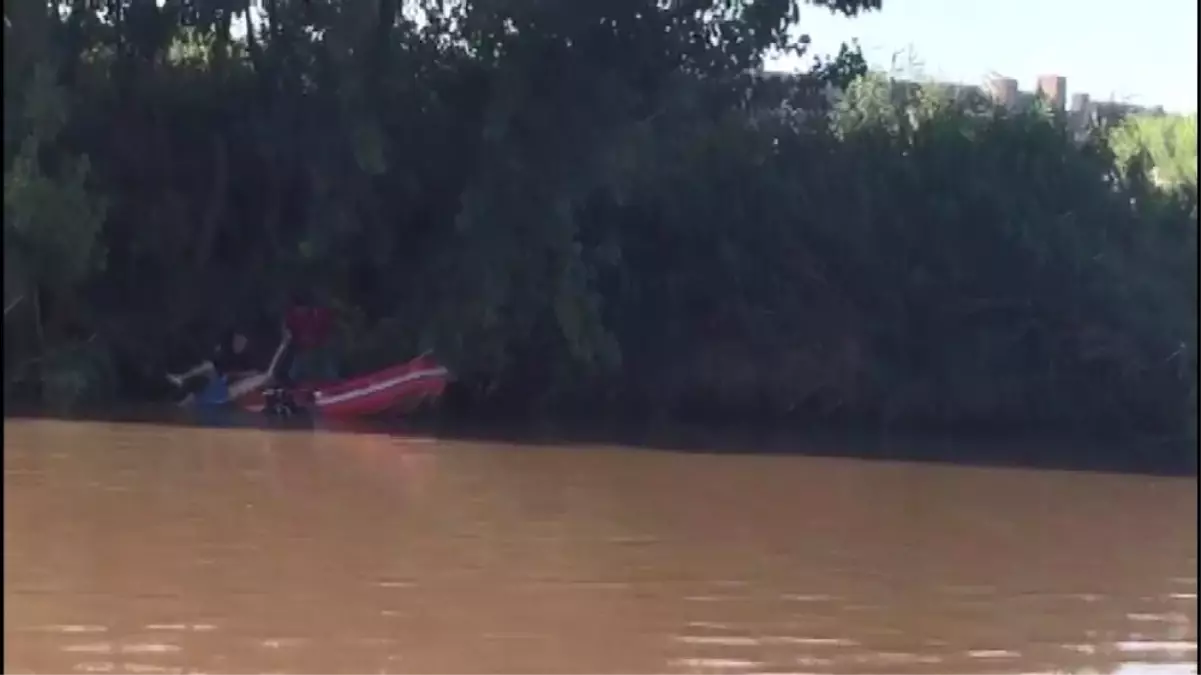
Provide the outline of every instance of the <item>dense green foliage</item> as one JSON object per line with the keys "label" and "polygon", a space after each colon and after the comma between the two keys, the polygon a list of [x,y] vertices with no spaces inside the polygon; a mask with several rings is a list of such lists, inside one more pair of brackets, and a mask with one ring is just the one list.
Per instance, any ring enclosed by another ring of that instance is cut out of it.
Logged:
{"label": "dense green foliage", "polygon": [[1196,407],[1196,189],[1160,191],[1137,172],[1123,171],[1101,135],[1080,145],[1057,118],[1040,110],[1008,112],[931,88],[904,87],[866,72],[854,49],[789,79],[753,77],[767,51],[805,48],[788,28],[813,11],[857,12],[879,6],[870,0],[828,0],[798,7],[793,1],[473,0],[452,5],[268,0],[262,8],[229,0],[81,0],[58,4],[12,0],[5,37],[5,332],[9,391],[62,399],[143,391],[169,361],[199,350],[225,325],[276,316],[292,283],[311,282],[340,310],[346,367],[366,368],[433,347],[456,368],[469,400],[484,407],[604,407],[610,410],[774,415],[897,423],[1077,426],[1098,423],[1179,431]]}
{"label": "dense green foliage", "polygon": [[1120,167],[1127,168],[1137,160],[1143,169],[1149,170],[1154,181],[1167,188],[1180,188],[1196,192],[1197,180],[1197,117],[1193,114],[1188,116],[1176,115],[1140,115],[1127,118],[1112,131],[1110,141]]}

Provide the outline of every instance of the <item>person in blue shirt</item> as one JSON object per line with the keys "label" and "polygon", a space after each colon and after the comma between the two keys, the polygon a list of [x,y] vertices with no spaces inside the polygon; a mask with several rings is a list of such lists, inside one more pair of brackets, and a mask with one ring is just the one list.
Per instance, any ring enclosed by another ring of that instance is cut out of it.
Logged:
{"label": "person in blue shirt", "polygon": [[285,328],[282,339],[265,370],[259,370],[252,352],[250,340],[245,334],[235,330],[218,344],[210,358],[181,374],[168,374],[168,380],[177,387],[184,387],[189,381],[199,377],[206,378],[204,386],[197,391],[188,395],[180,404],[220,405],[234,401],[247,394],[270,384],[275,378],[276,371],[291,342],[291,333]]}

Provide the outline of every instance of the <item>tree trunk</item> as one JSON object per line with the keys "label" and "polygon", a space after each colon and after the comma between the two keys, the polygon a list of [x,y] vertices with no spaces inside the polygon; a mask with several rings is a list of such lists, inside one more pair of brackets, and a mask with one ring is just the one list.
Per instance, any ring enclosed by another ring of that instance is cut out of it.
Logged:
{"label": "tree trunk", "polygon": [[213,138],[214,168],[213,190],[201,228],[201,234],[195,251],[194,264],[197,269],[203,269],[209,262],[225,212],[229,182],[228,159],[228,149],[224,138],[216,134]]}

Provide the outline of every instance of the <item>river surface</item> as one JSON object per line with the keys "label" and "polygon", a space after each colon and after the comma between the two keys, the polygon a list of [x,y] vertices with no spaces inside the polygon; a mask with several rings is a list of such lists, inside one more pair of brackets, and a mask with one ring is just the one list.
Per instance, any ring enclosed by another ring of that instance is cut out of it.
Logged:
{"label": "river surface", "polygon": [[121,672],[872,673],[1197,672],[1197,480],[791,456],[696,454],[605,446],[527,446],[373,434],[10,419],[4,423],[4,672]]}

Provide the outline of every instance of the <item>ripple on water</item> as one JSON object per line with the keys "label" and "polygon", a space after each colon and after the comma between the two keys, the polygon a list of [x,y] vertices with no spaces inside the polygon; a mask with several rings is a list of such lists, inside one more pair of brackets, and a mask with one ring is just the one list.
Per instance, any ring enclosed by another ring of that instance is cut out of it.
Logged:
{"label": "ripple on water", "polygon": [[752,647],[761,645],[762,641],[756,638],[739,636],[701,636],[682,635],[674,637],[676,641],[684,644],[697,645],[714,645],[732,647]]}
{"label": "ripple on water", "polygon": [[275,650],[295,648],[305,645],[309,640],[302,638],[282,637],[284,638],[267,638],[260,640],[258,644],[265,649]]}
{"label": "ripple on water", "polygon": [[1013,659],[1020,658],[1021,655],[1017,652],[1011,650],[997,649],[979,649],[967,651],[967,657],[974,659],[984,659],[988,660],[997,659]]}
{"label": "ripple on water", "polygon": [[1198,671],[1196,664],[1178,663],[1156,663],[1128,662],[1117,666],[1109,675],[1196,675]]}
{"label": "ripple on water", "polygon": [[781,600],[792,602],[811,603],[821,603],[834,602],[839,599],[835,596],[824,594],[784,594],[780,596]]}
{"label": "ripple on water", "polygon": [[177,645],[162,643],[146,643],[116,644],[109,642],[93,642],[62,645],[61,650],[70,653],[83,653],[110,654],[114,653],[129,654],[161,654],[178,653],[182,649]]}
{"label": "ripple on water", "polygon": [[36,626],[34,630],[47,632],[68,634],[87,633],[103,633],[109,630],[107,626],[92,624],[50,624],[52,625]]}
{"label": "ripple on water", "polygon": [[919,665],[931,665],[941,662],[940,658],[934,656],[917,654],[906,652],[877,652],[857,655],[849,659],[860,665],[869,665],[874,667],[885,668]]}
{"label": "ripple on water", "polygon": [[106,662],[82,662],[75,665],[73,669],[77,672],[90,673],[106,673],[115,672],[117,668],[116,663]]}
{"label": "ripple on water", "polygon": [[1198,644],[1194,641],[1181,640],[1173,641],[1127,640],[1116,643],[1116,647],[1122,652],[1143,653],[1163,653],[1181,657],[1191,653],[1196,654]]}
{"label": "ripple on water", "polygon": [[144,629],[152,631],[167,631],[190,632],[208,632],[216,630],[216,625],[205,623],[156,623],[146,625]]}
{"label": "ripple on water", "polygon": [[691,672],[718,672],[741,671],[766,666],[764,662],[755,660],[728,658],[679,658],[670,660],[670,667],[677,669],[685,669]]}

